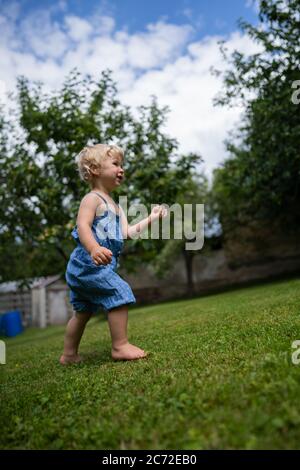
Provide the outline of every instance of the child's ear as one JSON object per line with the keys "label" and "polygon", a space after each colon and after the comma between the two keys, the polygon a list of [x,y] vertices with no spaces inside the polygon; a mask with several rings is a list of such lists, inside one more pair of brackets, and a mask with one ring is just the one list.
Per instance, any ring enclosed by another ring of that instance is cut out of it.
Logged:
{"label": "child's ear", "polygon": [[98,176],[101,174],[101,169],[100,165],[96,165],[92,164],[90,167],[90,169],[93,175]]}

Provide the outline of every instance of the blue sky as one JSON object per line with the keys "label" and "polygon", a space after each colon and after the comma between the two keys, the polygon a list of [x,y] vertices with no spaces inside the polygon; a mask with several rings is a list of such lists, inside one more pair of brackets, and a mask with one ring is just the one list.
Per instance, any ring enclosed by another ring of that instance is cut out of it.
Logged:
{"label": "blue sky", "polygon": [[33,80],[41,80],[48,89],[57,88],[72,68],[76,67],[97,77],[104,69],[111,68],[119,91],[119,98],[135,110],[141,105],[149,103],[151,95],[156,95],[161,106],[168,106],[170,110],[166,123],[166,131],[178,140],[181,152],[199,152],[205,160],[204,170],[209,177],[213,169],[222,163],[226,156],[223,142],[240,117],[241,109],[227,109],[213,107],[212,100],[222,88],[221,78],[212,77],[210,70],[212,66],[224,71],[226,65],[220,55],[218,40],[226,40],[229,51],[237,49],[246,54],[257,52],[257,46],[238,29],[237,20],[241,17],[253,24],[258,23],[256,2],[249,0],[172,0],[157,1],[117,0],[113,1],[101,0],[46,0],[37,2],[33,0],[0,0],[0,101],[8,101],[6,92],[14,88],[17,76],[22,74]]}
{"label": "blue sky", "polygon": [[[101,1],[97,0],[68,0],[64,2],[49,0],[38,1],[34,0],[23,0],[16,3],[20,6],[21,17],[23,17],[38,9],[43,8],[47,9],[55,7],[53,18],[57,21],[62,21],[63,16],[66,12],[75,14],[83,18],[89,18],[95,11],[100,11],[104,14],[112,14],[116,21],[117,28],[126,27],[129,33],[143,29],[149,23],[156,22],[158,18],[163,18],[175,24],[181,24],[188,21],[195,26],[196,36],[200,38],[206,35],[217,34],[225,34],[229,33],[237,28],[237,20],[240,16],[252,23],[257,23],[257,14],[251,4],[251,0],[154,0],[150,1],[128,0]],[[0,7],[6,8],[14,2],[10,0],[0,0]]]}

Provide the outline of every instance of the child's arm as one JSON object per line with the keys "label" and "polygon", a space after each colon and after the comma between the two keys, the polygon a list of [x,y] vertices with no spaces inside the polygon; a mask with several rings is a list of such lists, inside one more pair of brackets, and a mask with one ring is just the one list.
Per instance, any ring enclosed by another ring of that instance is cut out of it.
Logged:
{"label": "child's arm", "polygon": [[122,230],[124,238],[131,238],[145,230],[148,225],[160,217],[165,217],[167,214],[167,209],[163,206],[156,206],[152,209],[151,213],[147,218],[143,219],[135,225],[129,225],[123,209],[119,205],[122,223]]}
{"label": "child's arm", "polygon": [[94,237],[91,228],[95,215],[96,208],[99,204],[98,197],[96,197],[92,194],[87,194],[82,200],[80,205],[78,214],[77,219],[77,227],[80,240],[82,244],[90,254],[95,264],[107,264],[111,262],[112,252],[107,248],[100,245],[99,244]]}

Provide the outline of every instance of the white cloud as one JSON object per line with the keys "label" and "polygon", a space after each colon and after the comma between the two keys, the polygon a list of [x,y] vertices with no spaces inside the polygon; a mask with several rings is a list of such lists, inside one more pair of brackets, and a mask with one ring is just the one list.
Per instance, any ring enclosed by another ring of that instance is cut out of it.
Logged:
{"label": "white cloud", "polygon": [[[211,176],[212,169],[218,166],[225,159],[225,151],[222,143],[229,131],[240,117],[241,109],[214,107],[212,101],[215,96],[222,86],[220,79],[212,76],[209,70],[211,66],[221,69],[225,67],[217,44],[220,37],[215,36],[205,38],[188,46],[186,54],[159,70],[146,72],[139,78],[135,82],[131,89],[121,92],[122,102],[136,106],[149,103],[151,94],[158,96],[158,101],[161,106],[168,105],[170,109],[166,128],[169,134],[179,139],[181,151],[186,152],[199,152],[203,157],[205,162],[204,167],[208,176]],[[229,39],[227,44],[229,51],[236,48],[247,53],[257,51],[257,46],[250,42],[248,38],[237,33],[233,33]]]}
{"label": "white cloud", "polygon": [[4,3],[1,7],[2,14],[10,20],[14,21],[20,16],[21,4],[15,1],[11,1],[8,3]]}
{"label": "white cloud", "polygon": [[2,80],[0,80],[0,102],[1,104],[5,104],[7,101],[7,90],[6,83]]}
{"label": "white cloud", "polygon": [[68,35],[75,41],[79,41],[84,40],[89,36],[92,31],[92,27],[90,23],[89,22],[74,15],[70,15],[65,17],[65,23],[67,27]]}
{"label": "white cloud", "polygon": [[109,34],[114,30],[115,26],[115,21],[112,17],[108,16],[100,16],[100,15],[95,19],[98,21],[93,21],[94,25],[95,31],[98,34],[108,35]]}
{"label": "white cloud", "polygon": [[0,15],[0,45],[7,45],[8,51],[9,53],[9,49],[12,49],[18,45],[18,44],[15,38],[14,22],[10,20],[9,16]]}
{"label": "white cloud", "polygon": [[259,13],[260,9],[260,0],[246,0],[246,7],[248,8],[252,8],[255,13]]}
{"label": "white cloud", "polygon": [[37,10],[36,12],[25,18],[21,21],[20,27],[20,31],[24,46],[36,56],[44,58],[60,58],[66,51],[69,44],[67,34],[63,31],[58,23],[51,21],[51,12],[44,10]]}
{"label": "white cloud", "polygon": [[[116,30],[115,22],[112,16],[98,14],[86,20],[66,13],[62,24],[52,20],[51,13],[41,10],[24,18],[17,30],[13,19],[4,14],[0,19],[1,30],[0,35],[0,97],[4,90],[13,87],[17,76],[22,74],[33,80],[41,80],[49,87],[58,86],[72,68],[77,67],[83,72],[98,76],[102,70],[109,68],[113,70],[113,77],[117,82],[121,100],[133,108],[150,102],[151,95],[156,95],[160,106],[169,106],[170,110],[165,127],[168,134],[178,139],[181,152],[200,152],[204,159],[206,171],[209,177],[212,170],[225,159],[225,150],[222,142],[239,117],[241,110],[213,107],[212,100],[222,86],[220,79],[212,76],[209,70],[211,66],[222,69],[226,66],[222,61],[218,43],[222,36],[208,36],[200,40],[191,42],[195,29],[189,24],[177,25],[168,23],[163,20],[148,25],[144,31],[129,34],[126,29]],[[227,46],[229,50],[237,49],[247,53],[255,52],[258,48],[247,37],[235,32],[228,39]],[[66,8],[64,2],[60,2],[60,9]]]}
{"label": "white cloud", "polygon": [[186,8],[181,11],[181,14],[188,19],[190,23],[198,29],[204,28],[203,27],[205,23],[203,16],[196,13],[190,8]]}
{"label": "white cloud", "polygon": [[135,34],[126,38],[128,65],[136,68],[145,69],[157,67],[162,67],[165,63],[173,60],[180,53],[193,31],[191,26],[187,25],[180,26],[167,24],[163,22],[147,25],[147,32]]}

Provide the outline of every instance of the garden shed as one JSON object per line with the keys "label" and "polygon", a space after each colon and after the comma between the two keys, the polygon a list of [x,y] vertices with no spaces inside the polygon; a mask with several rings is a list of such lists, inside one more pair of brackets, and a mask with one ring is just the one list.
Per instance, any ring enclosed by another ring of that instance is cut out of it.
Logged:
{"label": "garden shed", "polygon": [[43,277],[25,280],[28,287],[24,286],[20,281],[13,281],[0,284],[0,313],[4,313],[12,310],[20,310],[22,317],[23,326],[34,326],[43,328],[49,325],[64,324],[72,314],[72,308],[69,302],[68,295],[68,287],[59,274],[53,276]]}

